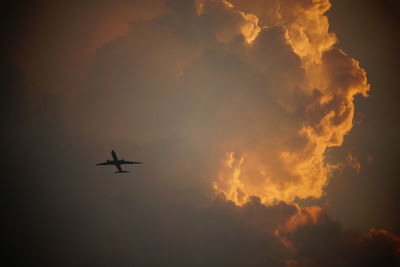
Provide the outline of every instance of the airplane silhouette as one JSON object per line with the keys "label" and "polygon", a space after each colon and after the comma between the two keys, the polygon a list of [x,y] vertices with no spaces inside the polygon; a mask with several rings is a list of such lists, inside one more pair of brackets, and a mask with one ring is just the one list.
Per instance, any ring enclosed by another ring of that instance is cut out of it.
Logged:
{"label": "airplane silhouette", "polygon": [[126,161],[123,159],[119,160],[114,150],[112,150],[111,153],[113,160],[107,160],[106,162],[95,164],[98,165],[115,165],[117,169],[118,170],[114,173],[129,173],[129,171],[126,171],[122,170],[121,165],[128,164],[142,164],[142,162],[132,161]]}

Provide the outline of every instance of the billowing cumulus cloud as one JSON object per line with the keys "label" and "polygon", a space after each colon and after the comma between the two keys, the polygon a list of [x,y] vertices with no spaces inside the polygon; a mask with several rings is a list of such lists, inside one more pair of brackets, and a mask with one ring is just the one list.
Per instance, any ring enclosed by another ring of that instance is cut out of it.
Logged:
{"label": "billowing cumulus cloud", "polygon": [[[10,127],[24,137],[15,151],[30,148],[26,157],[32,160],[32,169],[17,174],[23,177],[35,176],[30,182],[38,188],[27,205],[31,210],[33,237],[26,241],[22,227],[15,226],[20,233],[16,239],[36,247],[35,258],[22,259],[29,263],[40,261],[45,265],[67,265],[229,266],[356,266],[361,262],[386,261],[388,266],[399,259],[399,238],[383,230],[372,230],[365,235],[345,230],[323,209],[317,206],[303,207],[293,204],[294,199],[320,198],[332,172],[344,164],[332,164],[325,158],[329,148],[341,146],[345,135],[351,131],[355,108],[354,96],[367,96],[369,88],[365,73],[357,61],[335,47],[336,37],[330,31],[326,13],[330,6],[329,1],[248,0],[167,0],[163,1],[122,1],[115,5],[105,1],[89,3],[82,12],[67,8],[66,21],[77,20],[82,22],[82,28],[66,25],[54,18],[61,7],[48,5],[50,18],[37,19],[33,46],[19,56],[23,71],[14,70],[14,75],[24,77],[8,82],[33,101],[23,108],[29,131]],[[102,160],[107,148],[116,149],[124,158],[142,160],[144,165],[135,169],[130,177],[110,177],[106,170],[94,167],[94,163]],[[60,22],[46,31],[56,38],[50,42],[40,26],[48,21]],[[359,167],[357,159],[349,154],[348,163]],[[38,52],[44,43],[50,52],[42,56]],[[63,28],[73,42],[64,44]]]}
{"label": "billowing cumulus cloud", "polygon": [[[327,148],[341,145],[345,134],[351,130],[354,113],[353,97],[358,94],[366,96],[369,87],[364,72],[356,61],[341,51],[333,47],[336,39],[328,30],[328,21],[324,14],[331,5],[326,1],[303,1],[293,4],[286,1],[274,3],[270,1],[259,3],[264,11],[260,13],[258,4],[238,1],[166,1],[167,13],[152,19],[134,21],[129,33],[114,40],[99,49],[89,81],[89,89],[79,98],[74,110],[78,111],[75,128],[80,133],[97,136],[104,142],[110,138],[127,138],[141,142],[152,142],[173,136],[207,155],[204,161],[207,165],[202,181],[238,204],[243,204],[252,195],[259,197],[268,204],[278,201],[291,201],[297,198],[320,197],[331,173],[336,168],[324,159]],[[97,116],[103,120],[93,120]]]}

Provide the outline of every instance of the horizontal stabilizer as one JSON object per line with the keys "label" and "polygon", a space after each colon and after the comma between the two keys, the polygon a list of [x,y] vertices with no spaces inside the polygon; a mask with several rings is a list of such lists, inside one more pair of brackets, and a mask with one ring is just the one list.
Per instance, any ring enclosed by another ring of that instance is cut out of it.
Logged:
{"label": "horizontal stabilizer", "polygon": [[117,171],[114,173],[129,173],[129,171]]}

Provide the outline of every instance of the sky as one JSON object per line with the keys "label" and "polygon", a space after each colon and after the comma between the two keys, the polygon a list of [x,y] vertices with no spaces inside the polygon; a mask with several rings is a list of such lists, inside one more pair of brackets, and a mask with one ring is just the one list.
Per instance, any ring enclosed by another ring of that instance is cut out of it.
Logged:
{"label": "sky", "polygon": [[[1,59],[3,176],[3,217],[2,238],[7,245],[1,261],[6,265],[77,266],[400,266],[399,170],[397,160],[399,128],[398,120],[399,20],[400,6],[396,1],[326,0],[160,0],[76,1],[6,1],[1,11]],[[94,165],[111,158],[112,148],[122,159],[143,161],[143,166],[127,167],[129,174],[114,174],[114,168]]]}

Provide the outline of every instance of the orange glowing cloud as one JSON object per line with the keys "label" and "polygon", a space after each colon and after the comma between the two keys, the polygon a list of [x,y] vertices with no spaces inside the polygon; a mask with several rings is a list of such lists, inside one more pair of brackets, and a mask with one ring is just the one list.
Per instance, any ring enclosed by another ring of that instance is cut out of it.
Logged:
{"label": "orange glowing cloud", "polygon": [[320,220],[322,215],[324,215],[324,210],[317,206],[303,207],[296,206],[298,211],[290,217],[285,223],[277,228],[274,233],[281,243],[288,249],[293,251],[297,250],[295,246],[288,236],[293,233],[298,229],[305,226],[310,225],[316,225]]}
{"label": "orange glowing cloud", "polygon": [[[279,5],[268,5],[266,10],[257,7],[255,3],[237,0],[232,2],[236,9],[243,8],[244,12],[253,12],[259,16],[261,30],[251,46],[246,49],[244,60],[269,79],[275,86],[272,90],[272,96],[283,110],[279,121],[265,119],[266,123],[276,123],[279,129],[266,129],[265,138],[269,140],[257,145],[241,140],[230,140],[228,147],[233,151],[241,151],[236,156],[235,164],[228,164],[224,161],[214,187],[217,191],[225,194],[227,198],[242,206],[247,197],[253,195],[260,197],[264,203],[272,203],[277,200],[290,202],[296,198],[320,197],[330,175],[338,166],[330,165],[325,159],[325,154],[328,148],[342,145],[344,136],[351,130],[354,113],[354,96],[358,94],[366,96],[369,89],[365,72],[360,67],[358,62],[348,56],[343,51],[333,48],[337,37],[328,31],[329,26],[327,17],[323,14],[331,7],[329,1],[303,1],[296,4],[288,1],[278,1]],[[262,6],[267,5],[270,1],[256,1]],[[233,153],[228,152],[227,160],[232,157]],[[280,116],[277,114],[265,114],[265,116]],[[255,133],[249,133],[255,138]]]}
{"label": "orange glowing cloud", "polygon": [[[55,55],[48,53],[38,61],[40,45],[34,45],[26,51],[28,60],[24,64],[29,82],[65,94],[77,90],[65,108],[71,134],[99,139],[100,144],[117,139],[138,142],[155,142],[174,136],[195,151],[206,151],[199,165],[212,166],[204,170],[203,182],[239,205],[246,203],[250,196],[257,196],[267,205],[281,200],[288,203],[297,198],[321,197],[330,175],[339,166],[328,163],[325,156],[329,148],[340,146],[345,135],[351,130],[354,113],[354,97],[359,94],[366,96],[369,89],[365,73],[358,62],[334,47],[337,38],[329,30],[328,18],[324,15],[331,5],[328,0],[314,1],[264,0],[198,0],[194,1],[155,1],[157,9],[144,4],[142,12],[132,15],[128,10],[137,8],[138,2],[121,2],[108,12],[108,5],[105,1],[94,14],[87,8],[91,15],[83,34],[76,28],[68,33],[73,43],[64,46],[62,30],[48,29],[49,33],[56,32]],[[46,43],[46,33],[37,28],[38,44]],[[90,32],[94,28],[100,28],[106,24],[110,27],[104,32]],[[51,19],[56,7],[50,6]],[[49,79],[42,73],[54,73]],[[73,18],[78,15],[71,11],[68,15]],[[36,69],[36,62],[44,65]],[[75,66],[85,66],[82,71]],[[46,24],[46,19],[37,25]],[[82,74],[76,76],[72,70]],[[107,23],[117,17],[114,23]],[[42,72],[51,67],[52,71]],[[77,14],[85,17],[85,12]],[[131,17],[133,21],[126,27]],[[68,60],[72,64],[62,64]]]}
{"label": "orange glowing cloud", "polygon": [[320,207],[316,206],[312,206],[308,207],[299,208],[299,206],[298,209],[297,213],[290,218],[286,223],[284,227],[285,231],[289,232],[293,232],[298,228],[305,225],[310,224],[315,224],[319,221],[320,217],[324,211]]}

